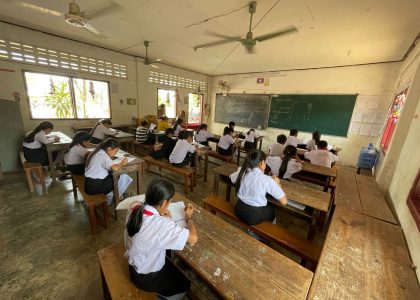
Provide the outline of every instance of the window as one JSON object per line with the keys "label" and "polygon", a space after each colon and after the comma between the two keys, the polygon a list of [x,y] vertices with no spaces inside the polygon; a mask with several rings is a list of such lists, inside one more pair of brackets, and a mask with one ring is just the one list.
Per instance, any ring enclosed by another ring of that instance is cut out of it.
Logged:
{"label": "window", "polygon": [[170,90],[158,89],[158,112],[157,114],[159,118],[163,116],[167,116],[169,118],[175,118],[176,116],[176,91],[172,90]]}
{"label": "window", "polygon": [[202,107],[203,99],[203,94],[189,93],[188,97],[189,101],[188,106],[188,124],[200,124],[201,122]]}
{"label": "window", "polygon": [[401,113],[406,100],[406,96],[408,91],[408,87],[405,90],[396,95],[391,106],[389,110],[389,115],[384,131],[381,141],[381,147],[384,153],[386,153],[389,147],[390,142],[392,138],[393,134],[395,128]]}
{"label": "window", "polygon": [[206,82],[183,77],[169,74],[153,71],[149,71],[149,82],[159,84],[171,86],[191,89],[198,90],[198,92],[206,90]]}
{"label": "window", "polygon": [[30,72],[24,72],[25,79],[29,101],[30,112],[33,119],[76,119],[99,118],[110,118],[110,103],[108,82],[63,76]]}
{"label": "window", "polygon": [[420,171],[419,171],[415,180],[412,187],[407,200],[407,203],[411,213],[417,225],[418,230],[420,231]]}

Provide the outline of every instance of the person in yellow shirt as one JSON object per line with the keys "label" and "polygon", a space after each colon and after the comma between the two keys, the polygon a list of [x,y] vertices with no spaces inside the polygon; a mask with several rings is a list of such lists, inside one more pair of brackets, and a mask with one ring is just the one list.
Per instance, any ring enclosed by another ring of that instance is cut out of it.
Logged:
{"label": "person in yellow shirt", "polygon": [[157,130],[160,131],[165,131],[167,129],[173,127],[169,124],[168,119],[166,116],[163,116],[157,127]]}

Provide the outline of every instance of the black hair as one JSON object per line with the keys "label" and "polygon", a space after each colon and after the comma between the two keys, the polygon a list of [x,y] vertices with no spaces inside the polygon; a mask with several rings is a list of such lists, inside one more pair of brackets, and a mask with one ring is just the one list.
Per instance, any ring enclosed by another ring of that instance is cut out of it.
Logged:
{"label": "black hair", "polygon": [[326,149],[328,148],[328,144],[327,141],[323,140],[320,140],[317,145],[319,149]]}
{"label": "black hair", "polygon": [[297,136],[298,132],[298,130],[296,129],[291,129],[290,132],[290,134],[288,135],[293,136]]}
{"label": "black hair", "polygon": [[131,237],[138,233],[142,225],[144,209],[146,204],[154,207],[161,206],[165,200],[170,200],[175,193],[175,189],[173,185],[168,181],[164,179],[155,179],[148,184],[148,185],[145,197],[145,202],[138,206],[133,207],[130,215],[126,225],[127,232],[129,237]]}
{"label": "black hair", "polygon": [[113,138],[109,138],[99,144],[98,145],[96,149],[89,155],[86,161],[86,166],[87,168],[93,156],[97,154],[100,150],[104,150],[104,151],[108,148],[114,149],[120,147],[120,143],[117,139]]}
{"label": "black hair", "polygon": [[277,136],[277,143],[284,144],[286,143],[287,139],[286,135],[282,134],[281,134]]}
{"label": "black hair", "polygon": [[247,135],[249,135],[251,131],[255,132],[255,129],[251,128],[247,133]]}
{"label": "black hair", "polygon": [[112,124],[111,119],[103,119],[99,120],[99,121],[92,130],[91,129],[90,135],[94,135],[93,134],[98,126],[101,124],[103,124],[101,125],[107,124],[111,126]]}
{"label": "black hair", "polygon": [[181,118],[180,118],[176,119],[176,120],[172,128],[173,128],[174,132],[176,130],[177,126],[182,124],[183,123],[183,119]]}
{"label": "black hair", "polygon": [[54,127],[52,123],[48,121],[43,121],[39,123],[35,129],[31,132],[24,138],[24,142],[29,143],[30,143],[34,142],[34,138],[36,134],[42,130],[49,129],[53,129]]}
{"label": "black hair", "polygon": [[204,123],[200,125],[197,131],[197,135],[200,131],[201,130],[202,130],[208,127],[206,123],[205,125]]}
{"label": "black hair", "polygon": [[225,126],[227,127],[224,128],[223,135],[225,135],[229,134],[229,135],[235,131],[230,127]]}
{"label": "black hair", "polygon": [[191,131],[184,131],[181,137],[179,138],[184,139],[186,139],[190,137],[192,138],[193,136],[193,132]]}
{"label": "black hair", "polygon": [[168,120],[168,117],[164,116],[162,116],[161,119],[162,121],[167,120]]}
{"label": "black hair", "polygon": [[279,178],[281,178],[282,179],[287,170],[287,168],[289,160],[296,156],[297,152],[297,148],[296,147],[292,145],[287,145],[283,151],[282,163],[279,169]]}
{"label": "black hair", "polygon": [[318,131],[316,131],[312,133],[312,138],[315,142],[316,146],[317,144],[320,140],[321,136],[321,133]]}
{"label": "black hair", "polygon": [[165,131],[165,135],[173,134],[172,135],[174,134],[174,130],[171,128],[167,128]]}
{"label": "black hair", "polygon": [[266,160],[266,156],[265,153],[259,150],[255,150],[251,152],[246,156],[246,157],[243,164],[238,176],[236,183],[236,188],[237,192],[238,192],[240,188],[241,182],[245,174],[249,172],[251,170],[257,167],[260,162]]}
{"label": "black hair", "polygon": [[146,125],[147,127],[148,123],[146,120],[144,120],[141,122],[141,126],[145,127]]}
{"label": "black hair", "polygon": [[82,146],[84,145],[82,143],[86,141],[90,141],[91,137],[90,134],[84,131],[79,131],[73,136],[73,140],[72,141],[69,145],[67,150],[66,153],[69,152],[72,147],[78,144]]}
{"label": "black hair", "polygon": [[234,121],[231,121],[228,123],[229,127],[234,127],[236,125]]}

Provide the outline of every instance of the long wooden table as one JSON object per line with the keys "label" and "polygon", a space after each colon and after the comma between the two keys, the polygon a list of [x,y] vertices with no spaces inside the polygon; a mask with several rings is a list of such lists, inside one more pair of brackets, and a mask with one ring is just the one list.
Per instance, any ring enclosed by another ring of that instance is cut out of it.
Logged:
{"label": "long wooden table", "polygon": [[63,133],[58,131],[56,132],[52,132],[48,135],[51,136],[56,136],[60,138],[60,142],[55,142],[51,144],[46,144],[47,155],[48,159],[51,177],[54,183],[55,182],[56,182],[57,175],[56,174],[54,166],[54,162],[52,154],[52,152],[58,151],[62,151],[67,149],[69,145],[72,141],[72,139]]}
{"label": "long wooden table", "polygon": [[[72,125],[71,127],[75,133],[79,131],[84,131],[89,132],[93,129],[96,124],[94,125]],[[124,124],[122,125],[112,125],[112,128],[119,130],[125,131],[129,131],[130,129],[134,127],[138,127],[134,124]]]}
{"label": "long wooden table", "polygon": [[415,273],[411,266],[411,262],[402,231],[398,226],[359,213],[342,207],[337,206],[334,212],[327,236],[310,291],[308,299],[419,299],[420,291]]}
{"label": "long wooden table", "polygon": [[135,135],[130,133],[120,131],[114,136],[112,137],[114,137],[120,141],[120,143],[125,143],[127,151],[131,153],[132,154],[134,154],[134,149]]}
{"label": "long wooden table", "polygon": [[[197,229],[198,241],[194,246],[186,246],[183,251],[177,251],[177,255],[185,262],[222,297],[228,299],[305,299],[307,295],[312,279],[313,273],[286,257],[256,240],[240,230],[204,209],[193,214],[193,219]],[[189,203],[188,199],[176,193],[173,199],[174,202],[180,200]]]}

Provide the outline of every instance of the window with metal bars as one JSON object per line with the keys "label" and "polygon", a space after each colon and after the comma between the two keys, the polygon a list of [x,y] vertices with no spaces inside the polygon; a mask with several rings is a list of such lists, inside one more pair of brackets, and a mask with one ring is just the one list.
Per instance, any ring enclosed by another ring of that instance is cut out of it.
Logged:
{"label": "window with metal bars", "polygon": [[207,85],[205,81],[196,80],[189,78],[185,78],[180,76],[168,74],[163,73],[154,71],[149,71],[149,82],[164,85],[186,88],[194,90],[198,92],[203,92],[207,89]]}

